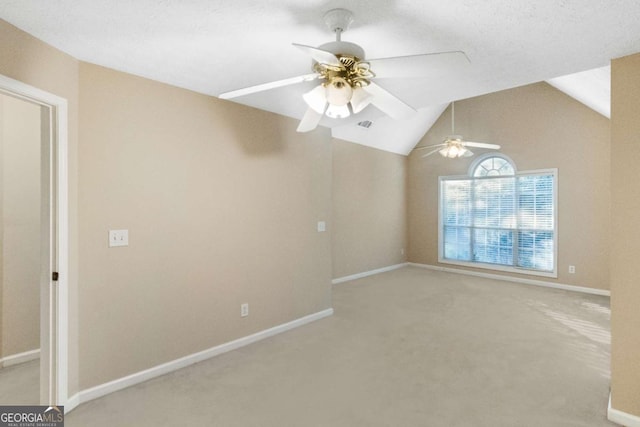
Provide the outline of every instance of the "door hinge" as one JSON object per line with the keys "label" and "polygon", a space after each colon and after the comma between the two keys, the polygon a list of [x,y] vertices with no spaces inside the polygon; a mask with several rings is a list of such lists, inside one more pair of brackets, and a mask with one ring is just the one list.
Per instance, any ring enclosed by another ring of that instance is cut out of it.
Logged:
{"label": "door hinge", "polygon": [[52,275],[52,281],[58,281],[59,277],[59,273],[57,272],[53,272]]}

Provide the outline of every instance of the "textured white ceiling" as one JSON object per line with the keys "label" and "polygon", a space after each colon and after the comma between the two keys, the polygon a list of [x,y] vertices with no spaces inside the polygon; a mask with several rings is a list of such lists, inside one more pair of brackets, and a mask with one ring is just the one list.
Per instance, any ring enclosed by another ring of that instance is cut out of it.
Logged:
{"label": "textured white ceiling", "polygon": [[[490,0],[482,1],[460,0],[245,0],[86,0],[3,0],[0,4],[0,17],[5,20],[79,59],[215,96],[226,91],[309,73],[310,60],[293,46],[292,42],[316,46],[334,39],[321,18],[328,9],[343,7],[354,11],[355,21],[342,39],[360,44],[367,53],[367,59],[453,50],[464,50],[472,63],[467,67],[450,70],[433,78],[378,80],[380,85],[420,111],[416,117],[406,122],[393,122],[371,107],[349,121],[325,120],[322,124],[333,128],[335,136],[399,153],[407,153],[437,117],[436,112],[448,102],[535,82],[606,66],[611,59],[640,51],[640,0]],[[241,97],[233,101],[300,119],[305,109],[300,95],[306,89],[304,84]],[[364,133],[356,125],[361,120],[371,120],[375,124]]]}
{"label": "textured white ceiling", "polygon": [[446,109],[449,104],[443,104],[419,108],[414,116],[404,120],[394,120],[387,116],[383,116],[372,120],[369,128],[356,125],[345,125],[332,128],[332,136],[344,140],[403,155],[408,155],[415,146]]}

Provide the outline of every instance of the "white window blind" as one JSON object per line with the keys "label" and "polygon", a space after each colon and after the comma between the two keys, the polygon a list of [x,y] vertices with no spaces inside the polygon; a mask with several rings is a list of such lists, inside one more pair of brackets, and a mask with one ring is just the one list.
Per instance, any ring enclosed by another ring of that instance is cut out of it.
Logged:
{"label": "white window blind", "polygon": [[499,166],[510,176],[492,176],[485,173],[486,168],[472,178],[452,177],[440,177],[440,262],[469,263],[504,269],[525,270],[555,276],[556,242],[556,205],[556,170],[515,173],[513,167],[505,167],[502,161]]}

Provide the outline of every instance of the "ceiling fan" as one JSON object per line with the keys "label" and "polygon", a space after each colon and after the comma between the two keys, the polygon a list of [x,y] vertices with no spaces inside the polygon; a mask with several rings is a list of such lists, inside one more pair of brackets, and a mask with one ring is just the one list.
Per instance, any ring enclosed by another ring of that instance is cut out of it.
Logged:
{"label": "ceiling fan", "polygon": [[335,119],[344,118],[362,111],[371,104],[385,114],[395,119],[404,118],[416,112],[414,109],[373,81],[377,78],[401,78],[424,77],[427,71],[436,68],[450,69],[467,65],[469,60],[463,51],[452,51],[366,60],[363,48],[354,43],[342,41],[341,35],[353,21],[353,14],[345,9],[333,9],[324,14],[324,20],[327,25],[336,35],[336,41],[323,44],[317,48],[299,44],[292,44],[313,58],[312,73],[249,87],[220,94],[221,99],[230,99],[275,88],[317,80],[321,83],[302,96],[308,107],[297,129],[298,132],[307,132],[316,128],[324,116]]}
{"label": "ceiling fan", "polygon": [[452,125],[451,123],[452,134],[446,137],[442,143],[432,145],[415,147],[414,150],[433,149],[422,156],[422,157],[426,157],[435,153],[438,152],[444,157],[450,158],[471,157],[474,153],[466,147],[472,147],[497,150],[501,148],[501,145],[478,142],[465,141],[461,135],[455,135],[455,103],[451,102],[451,109]]}

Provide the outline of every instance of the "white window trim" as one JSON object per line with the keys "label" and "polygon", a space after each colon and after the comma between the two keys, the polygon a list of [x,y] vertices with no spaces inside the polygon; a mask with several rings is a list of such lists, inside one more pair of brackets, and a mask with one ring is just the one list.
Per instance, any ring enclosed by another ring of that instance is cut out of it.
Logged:
{"label": "white window trim", "polygon": [[[508,159],[514,167],[515,174],[513,176],[547,175],[552,174],[554,177],[553,181],[554,189],[553,187],[554,243],[554,270],[549,272],[535,270],[519,267],[485,263],[454,260],[444,258],[443,220],[442,215],[443,198],[442,191],[442,180],[451,180],[486,179],[482,177],[473,177],[474,164],[469,170],[469,175],[453,176],[442,176],[438,178],[438,263],[454,265],[465,267],[491,270],[519,274],[553,278],[558,278],[558,214],[557,210],[558,206],[557,200],[558,196],[558,168],[543,169],[518,172],[512,161],[507,157],[501,154],[497,156]],[[488,157],[496,156],[493,152],[489,155],[478,159],[474,162],[475,166]]]}

